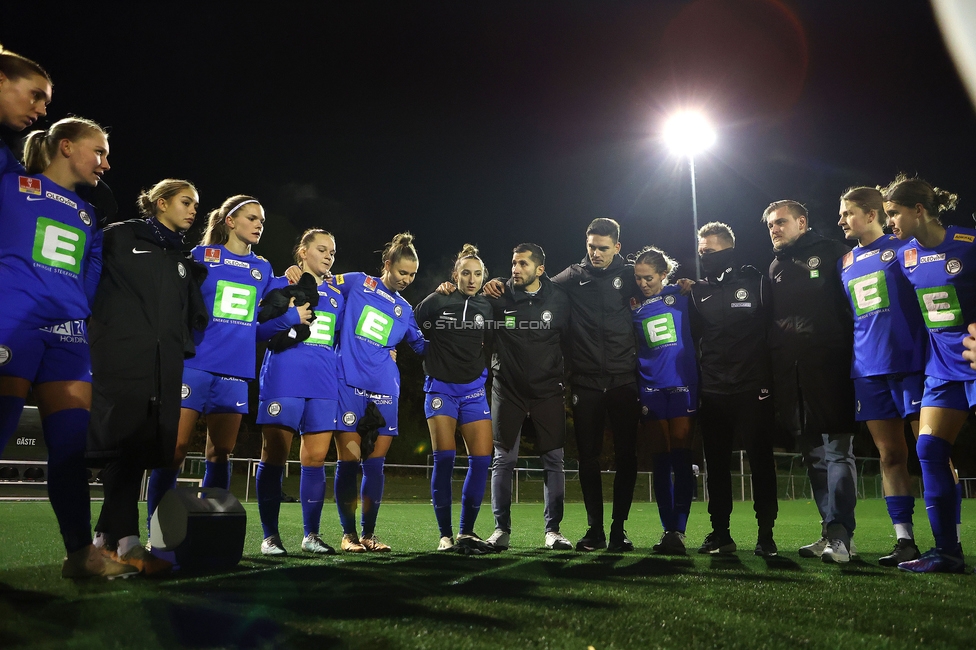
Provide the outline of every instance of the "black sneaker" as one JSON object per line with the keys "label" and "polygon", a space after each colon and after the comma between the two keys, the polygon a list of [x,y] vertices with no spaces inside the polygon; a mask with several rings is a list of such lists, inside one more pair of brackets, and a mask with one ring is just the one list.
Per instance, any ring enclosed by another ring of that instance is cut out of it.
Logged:
{"label": "black sneaker", "polygon": [[631,540],[627,537],[626,531],[622,529],[618,531],[612,529],[609,538],[609,543],[607,547],[608,552],[618,553],[625,552],[629,552],[634,550],[634,545]]}
{"label": "black sneaker", "polygon": [[889,567],[897,567],[900,563],[915,560],[920,557],[920,552],[913,539],[901,538],[896,541],[892,552],[878,559],[879,565]]}
{"label": "black sneaker", "polygon": [[678,531],[665,531],[662,535],[661,541],[651,548],[656,554],[682,556],[686,555],[686,548],[684,544],[685,534]]}
{"label": "black sneaker", "polygon": [[731,537],[728,531],[711,531],[705,538],[698,550],[698,554],[731,554],[736,552],[737,547],[734,541]]}
{"label": "black sneaker", "polygon": [[590,527],[585,534],[577,543],[575,549],[579,552],[589,552],[607,548],[607,542],[606,537],[602,528],[594,527]]}
{"label": "black sneaker", "polygon": [[766,535],[760,535],[757,541],[754,553],[757,556],[769,558],[778,556],[778,548],[771,534]]}

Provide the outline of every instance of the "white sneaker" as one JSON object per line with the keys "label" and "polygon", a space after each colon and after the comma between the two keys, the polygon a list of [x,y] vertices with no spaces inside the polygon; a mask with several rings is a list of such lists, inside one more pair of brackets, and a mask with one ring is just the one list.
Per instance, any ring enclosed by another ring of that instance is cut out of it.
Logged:
{"label": "white sneaker", "polygon": [[547,531],[545,537],[545,548],[552,550],[573,550],[573,544],[558,531]]}
{"label": "white sneaker", "polygon": [[839,539],[831,539],[826,547],[823,551],[821,556],[821,560],[826,563],[830,563],[845,564],[850,562],[851,556],[847,546],[843,540]]}
{"label": "white sneaker", "polygon": [[822,537],[814,543],[799,548],[798,553],[800,557],[808,558],[821,557],[828,544],[828,541],[826,537]]}
{"label": "white sneaker", "polygon": [[321,555],[332,555],[336,553],[335,549],[323,541],[320,537],[318,533],[309,533],[302,541],[301,547],[304,552]]}
{"label": "white sneaker", "polygon": [[510,534],[499,529],[496,529],[490,537],[484,542],[497,551],[507,550],[509,548]]}
{"label": "white sneaker", "polygon": [[285,556],[287,553],[278,535],[274,535],[264,539],[261,545],[261,554],[268,556]]}
{"label": "white sneaker", "polygon": [[438,546],[436,550],[440,552],[453,551],[455,547],[453,539],[449,536],[444,536],[440,538]]}

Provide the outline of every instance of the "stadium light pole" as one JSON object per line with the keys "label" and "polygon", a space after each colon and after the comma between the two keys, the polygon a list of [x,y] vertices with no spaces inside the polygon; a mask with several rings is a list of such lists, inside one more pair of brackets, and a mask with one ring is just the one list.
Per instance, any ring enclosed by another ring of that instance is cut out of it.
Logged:
{"label": "stadium light pole", "polygon": [[701,113],[690,111],[686,111],[675,114],[665,124],[663,135],[666,144],[673,153],[682,156],[687,156],[690,170],[692,201],[692,210],[694,233],[694,254],[697,278],[701,279],[701,266],[698,254],[698,220],[695,164],[694,159],[695,155],[704,151],[714,144],[716,137],[716,133],[707,120]]}

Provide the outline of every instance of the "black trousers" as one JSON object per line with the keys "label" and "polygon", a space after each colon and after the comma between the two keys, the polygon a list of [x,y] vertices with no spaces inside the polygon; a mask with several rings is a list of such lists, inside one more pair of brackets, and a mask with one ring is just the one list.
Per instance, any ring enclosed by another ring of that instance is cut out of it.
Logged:
{"label": "black trousers", "polygon": [[616,471],[614,482],[612,520],[620,525],[628,518],[633,499],[637,473],[636,435],[640,413],[639,394],[636,382],[604,391],[599,389],[574,388],[572,402],[575,432],[579,458],[579,477],[589,526],[603,528],[603,494],[599,460],[603,446],[605,425],[608,415],[613,436]]}
{"label": "black trousers", "polygon": [[101,471],[100,476],[103,485],[104,499],[101,511],[94,531],[101,533],[114,543],[127,536],[140,535],[139,496],[144,469],[144,463],[122,458],[110,460]]}
{"label": "black trousers", "polygon": [[772,530],[778,512],[776,467],[773,455],[774,409],[770,393],[757,391],[727,395],[702,392],[699,420],[703,441],[707,472],[707,485],[709,493],[708,509],[713,530],[728,530],[732,506],[732,484],[731,469],[733,445],[738,439],[747,453],[751,469],[755,511],[760,531]]}

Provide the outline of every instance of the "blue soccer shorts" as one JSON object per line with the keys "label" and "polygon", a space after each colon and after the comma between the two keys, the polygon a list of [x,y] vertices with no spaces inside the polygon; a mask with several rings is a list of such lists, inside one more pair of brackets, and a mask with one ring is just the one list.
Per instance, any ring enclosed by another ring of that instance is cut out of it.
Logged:
{"label": "blue soccer shorts", "polygon": [[193,410],[199,413],[231,413],[246,414],[248,410],[248,383],[242,379],[208,372],[192,368],[184,368],[183,377],[181,407]]}

